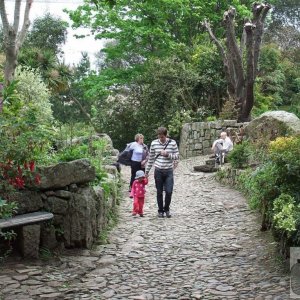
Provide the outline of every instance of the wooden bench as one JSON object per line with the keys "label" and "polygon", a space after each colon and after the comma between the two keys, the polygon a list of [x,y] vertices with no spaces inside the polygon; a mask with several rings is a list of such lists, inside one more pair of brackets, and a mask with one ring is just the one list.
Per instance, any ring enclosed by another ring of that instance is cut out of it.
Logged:
{"label": "wooden bench", "polygon": [[15,216],[10,218],[4,219],[0,219],[0,230],[7,228],[21,227],[19,240],[20,242],[20,246],[21,254],[25,257],[38,258],[39,254],[40,236],[40,223],[46,221],[53,219],[53,213],[40,211],[38,212],[28,213]]}

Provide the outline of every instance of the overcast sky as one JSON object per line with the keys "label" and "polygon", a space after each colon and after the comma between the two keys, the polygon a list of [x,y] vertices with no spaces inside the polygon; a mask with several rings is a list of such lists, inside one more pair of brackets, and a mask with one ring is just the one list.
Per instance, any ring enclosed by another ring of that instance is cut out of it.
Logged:
{"label": "overcast sky", "polygon": [[[72,35],[77,34],[88,34],[89,30],[84,29],[76,30],[68,29],[68,33],[66,45],[62,48],[65,53],[65,62],[68,64],[78,63],[81,57],[81,52],[84,51],[89,53],[90,59],[92,64],[94,61],[94,54],[98,52],[102,47],[103,43],[100,41],[95,41],[92,36],[87,37],[83,39],[77,39]],[[49,13],[52,15],[57,16],[61,18],[71,24],[67,14],[63,12],[63,9],[66,8],[73,10],[77,8],[83,1],[79,0],[34,0],[32,6],[30,13],[30,18],[31,22],[35,19],[43,16],[44,14]],[[15,0],[4,0],[8,11],[10,21],[13,17],[13,13],[14,5]],[[22,8],[23,8],[25,1],[23,0],[22,3]]]}

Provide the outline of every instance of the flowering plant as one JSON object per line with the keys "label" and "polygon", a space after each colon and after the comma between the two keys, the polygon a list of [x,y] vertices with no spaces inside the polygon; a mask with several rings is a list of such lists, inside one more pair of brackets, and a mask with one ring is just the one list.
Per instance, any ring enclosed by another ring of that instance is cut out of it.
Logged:
{"label": "flowering plant", "polygon": [[10,160],[5,163],[0,163],[0,186],[3,190],[7,189],[7,184],[17,189],[23,189],[27,185],[40,184],[41,180],[40,174],[36,172],[35,167],[35,162],[31,161],[28,163],[25,161],[23,165],[16,164]]}

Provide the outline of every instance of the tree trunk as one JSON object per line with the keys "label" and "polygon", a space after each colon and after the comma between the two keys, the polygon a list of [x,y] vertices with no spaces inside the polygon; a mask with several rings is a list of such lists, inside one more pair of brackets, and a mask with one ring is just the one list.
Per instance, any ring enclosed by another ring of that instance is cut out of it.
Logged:
{"label": "tree trunk", "polygon": [[13,25],[9,24],[6,11],[5,2],[4,0],[0,0],[0,14],[3,26],[4,42],[4,50],[6,58],[5,65],[4,76],[6,85],[13,81],[15,69],[17,65],[17,61],[19,50],[23,43],[30,24],[29,19],[29,14],[33,0],[26,0],[23,22],[21,30],[19,31],[20,18],[21,0],[15,0],[15,4]]}
{"label": "tree trunk", "polygon": [[245,97],[244,102],[242,106],[242,110],[240,115],[239,116],[239,121],[243,122],[250,121],[250,114],[254,104],[254,66],[253,33],[255,27],[254,25],[250,23],[246,23],[244,27],[246,32],[246,78]]}
{"label": "tree trunk", "polygon": [[[204,25],[209,34],[211,39],[216,45],[223,60],[225,74],[228,87],[228,97],[234,99],[236,109],[238,113],[237,119],[241,122],[248,121],[251,119],[251,113],[254,103],[254,85],[257,72],[258,62],[265,18],[270,8],[271,8],[269,4],[263,4],[253,3],[253,19],[251,23],[250,22],[246,23],[244,27],[245,35],[242,36],[247,38],[241,41],[240,48],[235,35],[234,25],[235,9],[231,8],[224,13],[224,24],[226,31],[226,50],[213,33],[208,22],[204,21]],[[246,48],[246,61],[243,60],[243,46],[245,42]]]}

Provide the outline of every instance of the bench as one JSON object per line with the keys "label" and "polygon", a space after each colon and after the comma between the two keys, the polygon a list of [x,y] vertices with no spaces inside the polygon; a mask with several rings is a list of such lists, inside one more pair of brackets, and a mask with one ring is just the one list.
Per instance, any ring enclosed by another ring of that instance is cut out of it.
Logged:
{"label": "bench", "polygon": [[40,236],[40,223],[46,221],[53,219],[53,213],[40,211],[38,212],[28,213],[14,216],[6,219],[0,219],[0,230],[7,228],[21,227],[20,234],[20,246],[21,254],[25,257],[38,258],[39,254]]}

